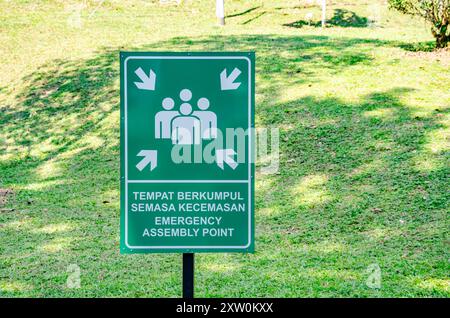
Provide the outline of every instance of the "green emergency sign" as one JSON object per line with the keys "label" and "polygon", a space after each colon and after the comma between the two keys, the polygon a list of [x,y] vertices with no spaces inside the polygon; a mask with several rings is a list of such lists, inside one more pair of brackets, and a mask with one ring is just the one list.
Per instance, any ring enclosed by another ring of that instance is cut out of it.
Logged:
{"label": "green emergency sign", "polygon": [[120,52],[121,80],[121,253],[172,252],[254,252],[254,244],[254,53],[228,52],[198,53]]}

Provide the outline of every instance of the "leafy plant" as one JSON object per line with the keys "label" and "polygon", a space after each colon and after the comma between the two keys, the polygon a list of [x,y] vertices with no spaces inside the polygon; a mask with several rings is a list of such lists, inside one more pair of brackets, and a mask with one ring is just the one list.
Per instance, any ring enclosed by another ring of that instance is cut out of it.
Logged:
{"label": "leafy plant", "polygon": [[443,48],[447,46],[450,40],[450,30],[449,26],[450,22],[450,0],[389,0],[390,7],[406,14],[420,16],[431,23],[431,31],[436,40],[436,48]]}

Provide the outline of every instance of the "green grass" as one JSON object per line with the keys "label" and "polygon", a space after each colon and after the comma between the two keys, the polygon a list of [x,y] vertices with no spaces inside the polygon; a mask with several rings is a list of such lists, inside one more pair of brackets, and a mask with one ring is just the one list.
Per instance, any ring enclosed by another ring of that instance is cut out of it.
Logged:
{"label": "green grass", "polygon": [[[305,8],[296,1],[234,1],[227,1],[227,26],[215,26],[214,1],[185,1],[179,5],[160,5],[158,1],[107,1],[96,8],[99,2],[91,1],[81,12],[81,24],[73,20],[73,7],[61,1],[0,1],[0,41],[0,188],[14,191],[0,207],[0,297],[105,297],[109,296],[178,297],[181,293],[181,254],[119,255],[119,50],[186,51],[255,50],[257,58],[256,122],[259,127],[278,127],[280,131],[280,171],[273,175],[256,174],[256,254],[196,254],[196,292],[197,297],[449,297],[449,152],[450,60],[448,52],[428,53],[432,38],[423,22],[387,10],[383,4],[376,7],[354,1],[329,6],[328,17],[330,28],[318,28],[319,8]],[[66,284],[69,264],[77,264],[81,271],[81,289],[69,289]],[[366,283],[370,264],[378,264],[381,270],[381,288],[369,288]],[[379,12],[380,21],[377,26],[366,26],[372,12]],[[315,14],[311,26],[301,22],[308,11]]]}

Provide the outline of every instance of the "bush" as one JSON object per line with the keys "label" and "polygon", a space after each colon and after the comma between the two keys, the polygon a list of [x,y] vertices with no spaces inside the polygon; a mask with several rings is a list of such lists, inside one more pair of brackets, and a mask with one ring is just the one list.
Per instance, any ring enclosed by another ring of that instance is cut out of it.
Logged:
{"label": "bush", "polygon": [[422,17],[426,20],[431,23],[431,31],[436,40],[436,48],[442,48],[447,46],[450,40],[450,30],[449,26],[450,20],[450,0],[389,0],[389,6],[403,13]]}

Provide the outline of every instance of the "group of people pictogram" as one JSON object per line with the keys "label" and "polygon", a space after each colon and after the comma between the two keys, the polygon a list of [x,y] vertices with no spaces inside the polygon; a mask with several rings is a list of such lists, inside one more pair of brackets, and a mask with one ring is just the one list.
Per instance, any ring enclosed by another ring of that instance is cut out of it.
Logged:
{"label": "group of people pictogram", "polygon": [[184,89],[180,91],[179,96],[182,102],[178,110],[174,110],[175,104],[174,100],[169,97],[163,99],[162,104],[163,110],[158,112],[155,117],[155,139],[171,139],[173,144],[185,145],[200,144],[202,139],[213,139],[217,137],[217,117],[215,113],[208,110],[210,103],[208,99],[203,97],[197,100],[197,104],[198,110],[193,111],[192,105],[188,102],[192,99],[192,92],[188,89]]}

